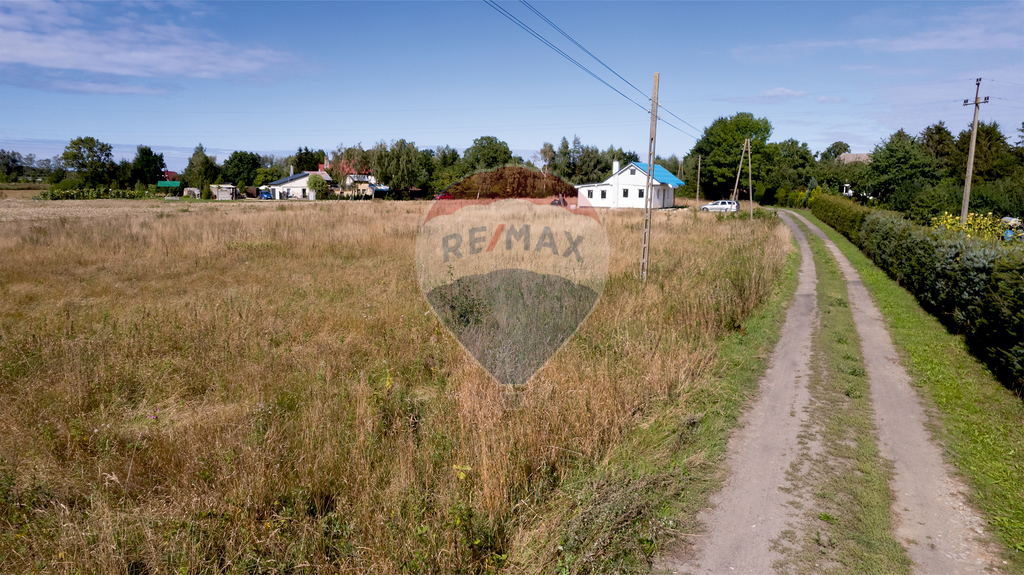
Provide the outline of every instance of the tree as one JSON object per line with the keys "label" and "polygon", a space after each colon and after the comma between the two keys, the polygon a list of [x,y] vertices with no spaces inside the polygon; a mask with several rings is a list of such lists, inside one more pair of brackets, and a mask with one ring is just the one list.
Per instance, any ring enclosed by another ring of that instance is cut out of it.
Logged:
{"label": "tree", "polygon": [[224,163],[221,169],[223,177],[240,188],[255,184],[257,177],[257,172],[263,164],[259,155],[251,152],[239,151],[234,151]]}
{"label": "tree", "polygon": [[463,160],[469,171],[493,169],[512,163],[513,158],[510,149],[506,143],[492,136],[483,136],[474,140],[473,145],[464,151]]}
{"label": "tree", "polygon": [[5,181],[16,180],[23,172],[23,159],[20,153],[15,151],[9,151],[0,149],[0,177]]}
{"label": "tree", "polygon": [[133,183],[140,182],[146,185],[152,185],[163,179],[163,172],[167,168],[162,154],[154,154],[149,146],[138,145],[137,152],[132,164],[132,176]]}
{"label": "tree", "polygon": [[407,191],[416,184],[419,178],[419,164],[420,158],[419,153],[414,143],[401,139],[392,143],[389,151],[390,165],[390,181],[384,183],[394,189]]}
{"label": "tree", "polygon": [[294,157],[294,166],[296,172],[305,171],[314,171],[318,170],[319,164],[326,164],[326,153],[322,150],[311,151],[310,148],[300,147]]}
{"label": "tree", "polygon": [[114,166],[112,159],[112,146],[99,141],[92,137],[80,137],[72,140],[66,148],[62,156],[65,168],[75,171],[82,185],[89,187],[105,186],[108,182]]}
{"label": "tree", "polygon": [[846,143],[841,141],[837,141],[827,147],[825,151],[821,152],[819,157],[819,161],[828,162],[835,162],[842,154],[851,152],[851,147]]}
{"label": "tree", "polygon": [[690,156],[702,155],[701,180],[701,196],[714,199],[730,195],[735,182],[737,168],[740,160],[744,139],[751,139],[753,174],[754,181],[763,181],[766,173],[771,165],[771,159],[768,155],[767,142],[773,131],[771,123],[765,118],[756,118],[750,113],[740,112],[729,118],[723,117],[718,118],[706,129],[691,151]]}
{"label": "tree", "polygon": [[67,177],[67,172],[64,166],[62,156],[55,156],[51,159],[50,166],[50,171],[48,179],[49,183],[54,184],[58,183]]}
{"label": "tree", "polygon": [[126,159],[122,158],[119,162],[113,163],[109,174],[110,178],[109,184],[112,189],[131,189],[135,182],[132,177],[133,171],[133,164]]}
{"label": "tree", "polygon": [[876,197],[881,201],[897,207],[905,201],[909,200],[909,196],[922,186],[936,181],[938,177],[934,159],[928,155],[916,140],[901,129],[877,145],[872,153],[872,161],[868,166],[869,184],[873,187]]}
{"label": "tree", "polygon": [[[1013,151],[996,121],[990,122],[979,121],[977,131],[972,181],[978,183],[995,180],[1008,176],[1012,173],[1015,162]],[[959,134],[956,140],[956,161],[951,167],[956,173],[950,174],[964,179],[966,172],[966,162],[969,151],[971,130],[969,126]]]}
{"label": "tree", "polygon": [[802,143],[794,139],[788,139],[783,142],[768,144],[767,149],[773,161],[769,167],[769,171],[765,178],[766,190],[793,189],[807,185],[808,179],[812,177],[812,173],[816,167],[814,157],[806,143]]}
{"label": "tree", "polygon": [[207,193],[209,185],[216,182],[220,174],[220,168],[216,163],[216,157],[208,156],[200,143],[195,149],[193,154],[190,159],[188,164],[181,177],[186,186],[200,189],[202,192]]}
{"label": "tree", "polygon": [[[963,168],[957,169],[958,162],[956,145],[953,135],[941,120],[937,123],[927,127],[919,134],[918,141],[925,153],[935,160],[936,168],[941,176],[956,176],[956,172],[963,172]],[[961,179],[964,174],[960,173]]]}
{"label": "tree", "polygon": [[318,174],[312,174],[308,179],[308,187],[315,192],[317,198],[323,198],[327,192],[328,188],[328,185],[324,179]]}
{"label": "tree", "polygon": [[281,179],[285,176],[277,168],[271,167],[262,167],[257,169],[252,185],[258,187],[268,184],[271,182]]}

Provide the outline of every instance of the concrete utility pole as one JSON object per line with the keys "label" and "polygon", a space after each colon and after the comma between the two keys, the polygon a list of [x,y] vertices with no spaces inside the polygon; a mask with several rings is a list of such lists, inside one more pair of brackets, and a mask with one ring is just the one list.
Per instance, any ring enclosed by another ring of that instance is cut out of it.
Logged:
{"label": "concrete utility pole", "polygon": [[643,237],[641,261],[641,282],[645,284],[649,265],[650,239],[652,215],[652,189],[655,154],[656,130],[657,124],[659,73],[654,73],[653,90],[651,110],[651,119],[646,187],[645,198],[645,209],[643,225]]}
{"label": "concrete utility pole", "polygon": [[[981,78],[977,78],[976,85],[976,96],[974,102],[974,113],[967,165],[961,212],[961,224],[966,224],[968,212],[976,141],[979,111],[981,103],[988,103],[990,97],[986,96],[983,101],[979,98]],[[970,105],[969,100],[965,99],[963,105],[966,106]]]}

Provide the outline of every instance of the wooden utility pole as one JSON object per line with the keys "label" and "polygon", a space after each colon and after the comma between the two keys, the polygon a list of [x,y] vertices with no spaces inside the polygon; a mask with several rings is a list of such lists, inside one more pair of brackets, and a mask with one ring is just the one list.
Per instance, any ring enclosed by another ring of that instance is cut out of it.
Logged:
{"label": "wooden utility pole", "polygon": [[738,187],[739,179],[741,174],[744,155],[750,153],[750,139],[745,139],[741,153],[741,157],[739,163],[733,193],[731,197],[732,201],[738,201]]}
{"label": "wooden utility pole", "polygon": [[653,87],[651,111],[651,118],[646,187],[644,202],[645,209],[643,225],[643,236],[640,274],[642,283],[646,283],[649,264],[651,227],[652,217],[652,190],[655,153],[656,132],[657,122],[659,74],[655,72],[653,82]]}
{"label": "wooden utility pole", "polygon": [[747,156],[748,162],[748,189],[750,197],[751,219],[753,221],[754,202],[752,182],[752,154],[750,148],[750,143],[747,139],[748,152]]}
{"label": "wooden utility pole", "polygon": [[[968,213],[975,149],[980,103],[988,103],[989,97],[986,96],[983,102],[979,97],[981,78],[977,78],[976,85],[976,96],[973,104],[975,108],[967,164],[964,190],[963,195],[961,213],[961,224],[966,224]],[[965,99],[963,105],[966,106],[970,105],[969,101]]]}
{"label": "wooden utility pole", "polygon": [[698,155],[697,179],[696,186],[696,199],[699,204],[699,185],[700,181],[701,161],[701,155]]}

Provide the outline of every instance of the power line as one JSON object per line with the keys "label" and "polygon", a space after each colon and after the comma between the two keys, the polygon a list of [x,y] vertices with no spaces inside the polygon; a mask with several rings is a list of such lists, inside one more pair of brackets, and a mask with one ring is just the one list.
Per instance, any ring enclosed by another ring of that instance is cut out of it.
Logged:
{"label": "power line", "polygon": [[588,50],[549,19],[542,14],[525,0],[520,0],[521,3],[546,22],[566,38],[623,81],[647,99],[650,100],[648,95],[616,72],[600,59]]}
{"label": "power line", "polygon": [[999,80],[989,79],[985,79],[985,81],[988,81],[1000,83],[1007,84],[1024,87],[1024,84],[1017,83]]}
{"label": "power line", "polygon": [[[520,0],[520,2],[576,46],[629,86],[649,100],[651,99],[645,92],[634,85],[613,69],[557,25],[525,0]],[[678,131],[696,140],[697,137],[658,116],[658,120]],[[701,130],[659,104],[659,108],[695,130]],[[534,36],[567,58],[566,54],[556,48],[548,41],[532,30],[528,29]],[[572,62],[582,67],[579,63],[569,58]],[[598,78],[607,86],[611,87],[608,83]],[[493,4],[489,0],[485,0],[489,5]],[[584,68],[589,73],[596,78],[594,74]],[[526,26],[517,20],[515,21],[521,25]],[[503,11],[507,17],[507,12]]]}
{"label": "power line", "polygon": [[620,91],[560,49],[510,13],[496,4],[493,0],[484,0],[485,3],[516,24],[560,55],[600,82],[628,100],[646,112],[648,109]]}

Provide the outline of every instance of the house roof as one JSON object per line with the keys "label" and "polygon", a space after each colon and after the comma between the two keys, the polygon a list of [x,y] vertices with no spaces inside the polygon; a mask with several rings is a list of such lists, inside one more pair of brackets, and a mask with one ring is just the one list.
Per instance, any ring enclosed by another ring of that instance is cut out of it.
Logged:
{"label": "house roof", "polygon": [[[672,174],[661,165],[655,164],[653,172],[653,178],[659,182],[665,184],[675,187],[681,185],[685,185],[684,182]],[[647,163],[637,162],[630,162],[646,174],[648,167]]]}
{"label": "house roof", "polygon": [[854,162],[871,163],[871,154],[865,153],[843,153],[838,158],[840,163],[846,164]]}
{"label": "house roof", "polygon": [[329,174],[325,172],[299,172],[299,173],[271,182],[266,185],[273,186],[279,186],[314,174],[319,175],[326,181],[329,182],[333,181]]}

